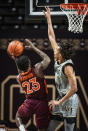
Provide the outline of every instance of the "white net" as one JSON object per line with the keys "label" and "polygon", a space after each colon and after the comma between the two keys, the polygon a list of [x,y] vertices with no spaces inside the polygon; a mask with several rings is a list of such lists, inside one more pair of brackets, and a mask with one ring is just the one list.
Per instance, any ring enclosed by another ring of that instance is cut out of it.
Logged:
{"label": "white net", "polygon": [[83,31],[83,25],[84,19],[88,11],[88,7],[87,8],[86,3],[82,9],[80,5],[77,6],[77,10],[72,6],[74,5],[69,5],[69,8],[67,4],[67,8],[65,4],[65,8],[62,8],[62,6],[60,6],[61,10],[67,15],[68,21],[69,22],[68,25],[68,30],[75,33],[82,33]]}

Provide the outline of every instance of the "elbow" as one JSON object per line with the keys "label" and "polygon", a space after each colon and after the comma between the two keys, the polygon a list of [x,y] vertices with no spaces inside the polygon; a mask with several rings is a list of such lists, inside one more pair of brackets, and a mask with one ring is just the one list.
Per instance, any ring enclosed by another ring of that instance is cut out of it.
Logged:
{"label": "elbow", "polygon": [[75,88],[75,94],[78,90],[77,85]]}
{"label": "elbow", "polygon": [[51,60],[48,56],[47,62],[49,66],[49,63],[50,65]]}
{"label": "elbow", "polygon": [[74,85],[74,92],[76,93],[78,91],[77,84],[76,82]]}
{"label": "elbow", "polygon": [[47,67],[49,65],[51,61],[50,57],[46,55],[44,59],[44,63],[46,64]]}
{"label": "elbow", "polygon": [[71,82],[70,80],[71,87],[73,88],[71,88],[74,94],[75,93],[78,91],[77,84],[75,77],[74,76]]}
{"label": "elbow", "polygon": [[50,64],[51,60],[49,56],[45,56],[47,57],[45,59],[47,60],[45,60],[48,66]]}
{"label": "elbow", "polygon": [[76,85],[73,89],[73,93],[75,94],[78,90]]}

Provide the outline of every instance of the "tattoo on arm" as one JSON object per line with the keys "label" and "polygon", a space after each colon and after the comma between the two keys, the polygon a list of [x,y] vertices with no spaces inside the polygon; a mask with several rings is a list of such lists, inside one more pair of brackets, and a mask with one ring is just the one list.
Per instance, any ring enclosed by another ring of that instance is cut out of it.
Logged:
{"label": "tattoo on arm", "polygon": [[50,62],[50,60],[49,56],[42,51],[37,48],[34,46],[33,45],[33,50],[39,55],[41,55],[39,56],[43,59],[41,63],[42,69],[46,69],[48,66]]}
{"label": "tattoo on arm", "polygon": [[[30,47],[39,55],[41,55],[39,56],[43,59],[40,65],[42,66],[39,66],[39,67],[43,66],[42,67],[42,69],[46,69],[50,62],[50,60],[49,56],[39,49],[33,45],[31,41],[27,39],[25,39],[29,46],[26,47],[30,48]],[[38,65],[40,64],[35,64]]]}

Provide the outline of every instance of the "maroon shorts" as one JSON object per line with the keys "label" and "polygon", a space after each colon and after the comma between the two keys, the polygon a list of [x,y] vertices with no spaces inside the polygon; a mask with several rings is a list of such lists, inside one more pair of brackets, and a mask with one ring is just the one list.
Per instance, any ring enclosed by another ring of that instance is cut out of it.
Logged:
{"label": "maroon shorts", "polygon": [[22,119],[23,123],[25,123],[26,125],[26,123],[30,118],[34,113],[36,116],[36,123],[37,127],[43,129],[43,128],[47,128],[49,123],[49,112],[48,101],[46,100],[42,100],[30,99],[26,99],[23,104],[19,107],[18,112],[20,116]]}

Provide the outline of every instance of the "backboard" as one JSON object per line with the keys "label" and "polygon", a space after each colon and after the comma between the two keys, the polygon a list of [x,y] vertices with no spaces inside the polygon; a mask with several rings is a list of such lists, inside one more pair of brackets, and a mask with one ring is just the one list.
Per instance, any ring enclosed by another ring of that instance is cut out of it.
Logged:
{"label": "backboard", "polygon": [[33,16],[39,16],[43,15],[43,12],[41,11],[43,11],[45,6],[49,6],[51,9],[51,15],[63,15],[64,14],[60,9],[59,5],[62,3],[65,3],[63,2],[67,0],[60,0],[62,1],[58,0],[26,0],[26,14],[30,16],[30,15]]}
{"label": "backboard", "polygon": [[64,13],[60,8],[60,4],[64,3],[68,4],[66,3],[77,3],[75,2],[79,3],[77,2],[81,3],[85,1],[88,1],[86,0],[26,0],[26,2],[25,6],[26,4],[25,8],[26,20],[29,24],[30,22],[35,23],[35,22],[37,23],[41,23],[42,20],[45,20],[44,16],[43,11],[45,8],[45,6],[49,6],[51,11],[51,15],[52,17],[53,23],[62,23],[62,19],[63,20],[65,19],[66,21],[66,17]]}

